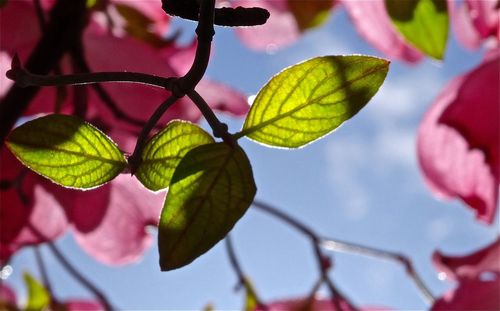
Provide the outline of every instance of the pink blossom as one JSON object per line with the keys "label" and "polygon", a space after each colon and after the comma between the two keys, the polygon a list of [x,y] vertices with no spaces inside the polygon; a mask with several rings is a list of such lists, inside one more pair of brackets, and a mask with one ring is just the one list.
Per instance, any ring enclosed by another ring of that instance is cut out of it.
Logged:
{"label": "pink blossom", "polygon": [[411,63],[416,63],[422,58],[422,54],[414,48],[405,42],[405,41],[392,24],[389,17],[384,4],[384,0],[359,1],[341,0],[341,3],[345,8],[358,32],[363,38],[391,59],[402,60]]}
{"label": "pink blossom", "polygon": [[2,282],[0,282],[0,306],[4,306],[4,304],[9,304],[7,305],[15,306],[16,302],[16,296],[13,290],[5,284]]}
{"label": "pink blossom", "polygon": [[237,35],[246,46],[252,49],[260,51],[269,51],[276,50],[277,48],[286,46],[292,43],[298,39],[300,35],[300,30],[291,11],[288,9],[287,0],[236,0],[231,2],[233,7],[259,7],[267,9],[270,13],[270,17],[264,25],[246,28],[236,28]]}
{"label": "pink blossom", "polygon": [[433,263],[440,272],[445,274],[448,279],[456,280],[462,278],[471,278],[471,279],[479,277],[484,271],[496,272],[500,272],[500,238],[497,238],[497,240],[490,244],[474,252],[474,253],[462,256],[455,256],[443,255],[441,252],[437,251],[433,254]]}
{"label": "pink blossom", "polygon": [[500,308],[500,284],[499,279],[500,275],[496,272],[495,276],[495,280],[488,280],[484,281],[479,279],[466,279],[462,280],[456,289],[447,293],[442,297],[436,301],[431,310],[461,310],[465,311],[476,310],[499,310]]}
{"label": "pink blossom", "polygon": [[[334,303],[331,299],[323,298],[315,298],[311,299],[307,297],[303,298],[299,298],[284,300],[277,301],[267,304],[266,305],[266,309],[259,307],[255,310],[258,311],[266,310],[271,311],[297,311],[301,310],[322,311],[333,311],[338,310]],[[374,307],[364,307],[355,310],[365,311],[379,311],[390,310],[386,308]],[[342,301],[339,303],[343,310],[348,311],[354,310],[346,302]]]}
{"label": "pink blossom", "polygon": [[459,283],[457,288],[446,293],[439,299],[435,303],[432,310],[500,310],[500,241],[498,238],[495,242],[471,254],[463,256],[449,256],[436,252],[433,256],[434,263],[441,272],[445,273],[447,277],[455,280]]}
{"label": "pink blossom", "polygon": [[70,311],[104,311],[105,309],[99,302],[90,300],[72,299],[65,301],[64,304],[65,310]]}
{"label": "pink blossom", "polygon": [[499,75],[499,54],[496,50],[477,68],[452,80],[444,89],[426,114],[419,128],[417,142],[417,149],[419,161],[425,180],[435,194],[443,198],[459,198],[475,211],[477,219],[488,223],[492,222],[496,213],[498,198],[498,187],[500,178],[499,157],[499,118],[500,114]]}
{"label": "pink blossom", "polygon": [[500,25],[499,27],[500,13],[496,1],[486,1],[466,0],[461,3],[451,0],[447,2],[451,13],[451,19],[455,34],[459,42],[469,49],[477,49],[484,40],[490,38],[496,42],[493,44],[497,45],[500,38]]}
{"label": "pink blossom", "polygon": [[0,191],[0,262],[6,262],[13,253],[23,246],[36,244],[55,239],[63,233],[67,225],[66,217],[55,196],[44,188],[43,184],[49,182],[30,172],[20,164],[6,148],[2,148],[0,155],[0,174],[2,181],[10,183],[9,187]]}
{"label": "pink blossom", "polygon": [[[152,193],[145,188],[133,177],[126,175],[121,175],[110,183],[89,193],[81,191],[76,198],[73,207],[73,220],[76,228],[75,237],[79,245],[94,258],[104,263],[112,265],[124,264],[136,261],[141,257],[143,252],[151,245],[152,238],[147,231],[148,226],[157,227],[165,193]],[[82,228],[81,221],[86,222],[88,211],[96,211],[98,215],[95,219],[101,220],[95,228]],[[99,209],[96,209],[94,205],[101,205],[100,196],[109,194],[109,198],[102,216]]]}

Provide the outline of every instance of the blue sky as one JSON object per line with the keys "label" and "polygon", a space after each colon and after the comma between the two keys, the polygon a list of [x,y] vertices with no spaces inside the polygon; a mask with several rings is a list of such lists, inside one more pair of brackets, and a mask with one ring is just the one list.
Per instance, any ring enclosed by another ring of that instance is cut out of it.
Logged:
{"label": "blue sky", "polygon": [[[415,146],[416,129],[423,114],[442,88],[453,76],[473,68],[480,60],[480,54],[466,52],[451,39],[444,64],[427,60],[413,67],[393,61],[386,82],[367,107],[332,134],[302,149],[296,150],[271,149],[243,139],[242,144],[252,163],[258,189],[257,197],[296,217],[324,236],[406,254],[415,262],[416,269],[436,296],[454,285],[439,280],[429,257],[435,249],[457,254],[471,251],[492,241],[498,233],[498,220],[490,227],[477,223],[472,214],[459,203],[438,201],[425,186],[416,161]],[[154,244],[140,263],[120,268],[105,266],[95,262],[81,251],[69,235],[57,242],[71,261],[108,294],[113,303],[121,309],[199,309],[211,302],[217,309],[241,309],[244,292],[235,293],[236,276],[229,266],[223,242],[187,267],[167,273],[159,272],[157,249]],[[286,225],[257,210],[250,209],[232,232],[237,253],[243,266],[264,301],[307,295],[317,279],[317,269],[309,241]],[[293,46],[273,54],[255,53],[242,46],[229,28],[217,28],[213,59],[207,76],[233,86],[252,96],[273,75],[287,66],[315,56],[341,54],[364,54],[382,56],[368,45],[357,35],[344,12],[338,11],[322,29],[309,32]],[[348,254],[332,254],[335,265],[330,274],[343,292],[357,305],[384,306],[397,309],[424,309],[426,305],[401,267],[392,263]],[[89,297],[87,293],[66,274],[53,258],[43,249],[49,263],[50,274],[55,291],[61,297]],[[15,257],[12,263],[14,270],[9,280],[23,293],[20,277],[24,270],[37,275],[32,251],[28,249]],[[238,131],[243,121],[227,118],[232,130]],[[192,31],[195,25],[182,23],[178,25]]]}

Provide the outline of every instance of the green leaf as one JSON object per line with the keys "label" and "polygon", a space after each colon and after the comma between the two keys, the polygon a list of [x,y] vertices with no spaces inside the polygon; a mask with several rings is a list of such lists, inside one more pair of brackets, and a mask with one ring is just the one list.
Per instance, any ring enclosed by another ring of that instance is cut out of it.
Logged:
{"label": "green leaf", "polygon": [[24,272],[23,278],[27,288],[28,295],[27,300],[26,310],[33,311],[41,310],[45,310],[49,305],[51,300],[50,295],[43,285],[29,274]]}
{"label": "green leaf", "polygon": [[172,41],[165,39],[150,30],[154,27],[154,21],[147,16],[143,13],[135,8],[134,7],[122,4],[114,4],[114,6],[118,12],[124,19],[126,22],[125,29],[128,35],[144,42],[156,48],[161,48],[172,45]]}
{"label": "green leaf", "polygon": [[201,128],[189,122],[176,120],[169,123],[166,128],[159,132],[148,141],[141,156],[142,160],[135,174],[145,187],[151,190],[156,191],[167,188],[169,184],[175,169],[182,158],[188,151],[198,146],[215,142],[213,138]]}
{"label": "green leaf", "polygon": [[317,27],[324,23],[328,18],[331,12],[331,9],[333,5],[333,0],[288,0],[288,6],[290,10],[294,16],[298,26],[301,31]]}
{"label": "green leaf", "polygon": [[88,123],[74,116],[61,115],[53,114],[30,121],[13,130],[7,140],[7,146],[25,166],[58,184],[67,187],[82,189],[94,188],[111,180],[115,177],[126,167],[127,163],[122,153],[110,138]]}
{"label": "green leaf", "polygon": [[0,0],[0,8],[6,5],[8,0]]}
{"label": "green leaf", "polygon": [[173,176],[161,215],[159,227],[159,240],[160,264],[162,271],[176,269],[188,264],[211,248],[225,236],[246,211],[252,202],[256,192],[251,166],[245,153],[239,146],[232,147],[224,143],[214,143],[200,146],[188,152],[178,165]]}
{"label": "green leaf", "polygon": [[364,56],[326,56],[312,59],[285,69],[270,80],[259,92],[248,114],[241,132],[234,135],[236,138],[247,136],[256,141],[267,145],[288,148],[297,148],[305,145],[327,134],[355,115],[360,109],[364,107],[378,90],[387,75],[389,62],[379,58]]}
{"label": "green leaf", "polygon": [[386,7],[393,23],[398,30],[404,37],[409,42],[425,54],[441,61],[444,57],[449,29],[449,18],[446,0],[385,0]]}
{"label": "green leaf", "polygon": [[246,293],[244,310],[247,311],[251,311],[255,310],[259,307],[259,303],[257,295],[255,290],[251,282],[246,278],[244,278],[243,283]]}

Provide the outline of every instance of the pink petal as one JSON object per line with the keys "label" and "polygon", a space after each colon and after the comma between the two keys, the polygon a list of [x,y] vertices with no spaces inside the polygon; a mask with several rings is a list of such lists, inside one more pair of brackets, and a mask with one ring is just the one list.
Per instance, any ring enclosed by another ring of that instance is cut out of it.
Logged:
{"label": "pink petal", "polygon": [[471,149],[476,148],[484,152],[487,160],[496,176],[500,176],[500,74],[500,50],[496,50],[496,56],[480,65],[477,69],[467,75],[455,98],[446,108],[440,117],[439,121],[457,130],[467,141]]}
{"label": "pink petal", "polygon": [[71,300],[66,301],[64,304],[65,310],[70,311],[104,311],[105,309],[101,304],[95,301],[71,299]]}
{"label": "pink petal", "polygon": [[474,279],[462,279],[459,284],[458,288],[447,293],[442,297],[436,301],[431,310],[462,310],[466,311],[475,310],[500,310],[500,275],[497,273],[494,280],[487,280],[483,281],[478,278]]}
{"label": "pink petal", "polygon": [[245,28],[246,27],[237,28],[236,32],[241,41],[249,48],[260,51],[273,51],[280,47],[284,47],[292,43],[298,39],[300,35],[300,31],[293,15],[288,9],[287,0],[236,0],[231,2],[233,7],[259,7],[267,9],[270,13],[270,17],[265,25]]}
{"label": "pink petal", "polygon": [[169,62],[172,67],[179,76],[186,74],[191,67],[195,57],[197,42],[198,41],[194,40],[190,44],[181,47],[173,44],[165,48],[161,49],[161,54],[164,59]]}
{"label": "pink petal", "polygon": [[2,51],[0,51],[0,101],[3,95],[4,96],[13,83],[13,81],[6,78],[5,73],[10,69],[11,65],[11,57],[6,53]]}
{"label": "pink petal", "polygon": [[[277,301],[267,304],[266,305],[268,311],[297,311],[301,310],[320,311],[336,311],[337,309],[332,301],[333,300],[326,299],[314,298],[312,302],[307,298],[297,298],[293,299]],[[389,309],[377,307],[363,307],[357,310],[364,311],[383,311]],[[353,310],[345,302],[341,302],[342,310],[349,311]],[[259,307],[255,311],[260,311],[265,309]]]}
{"label": "pink petal", "polygon": [[[129,37],[121,38],[115,37],[104,31],[100,31],[95,24],[86,30],[84,35],[85,49],[86,56],[90,66],[93,71],[125,71],[139,72],[164,76],[176,76],[175,70],[165,61],[161,57],[157,50],[147,44]],[[168,93],[161,89],[140,85],[133,85],[122,83],[107,83],[104,87],[122,110],[131,115],[141,119],[147,120],[157,106],[167,97]]]}
{"label": "pink petal", "polygon": [[[498,161],[498,150],[493,150],[498,143],[493,141],[496,134],[492,131],[494,124],[498,124],[498,105],[498,90],[490,90],[498,87],[498,77],[492,77],[492,66],[498,68],[498,64],[487,62],[476,69],[465,75],[456,78],[448,84],[426,114],[419,128],[417,140],[417,149],[420,166],[427,183],[436,194],[446,198],[459,197],[476,212],[476,216],[479,220],[489,223],[493,221],[497,207],[499,178]],[[448,120],[453,120],[455,128],[439,122],[446,111]],[[484,98],[483,94],[497,96],[497,98]],[[462,132],[468,133],[466,137],[462,136]],[[481,109],[477,109],[477,105],[482,105]],[[484,108],[487,114],[481,114]],[[471,141],[466,140],[471,136]],[[452,107],[448,113],[448,107]],[[460,132],[455,129],[460,128]]]}
{"label": "pink petal", "polygon": [[357,1],[347,0],[340,1],[346,9],[352,21],[360,35],[367,41],[391,59],[402,60],[411,63],[416,63],[422,58],[422,54],[405,42],[401,36],[392,25],[384,4],[384,0]]}
{"label": "pink petal", "polygon": [[[114,180],[101,188],[110,188],[109,204],[103,217],[98,227],[91,231],[84,232],[76,231],[75,237],[80,246],[94,258],[104,263],[112,265],[121,265],[137,261],[153,240],[146,230],[146,226],[157,225],[164,198],[164,193],[154,194],[145,189],[135,178],[122,174]],[[96,199],[91,192],[88,196],[79,198],[90,207]]]}
{"label": "pink petal", "polygon": [[2,180],[14,181],[16,178],[22,184],[21,188],[11,187],[0,192],[0,261],[5,261],[16,251],[22,247],[28,245],[33,245],[54,239],[61,235],[65,230],[67,226],[67,221],[63,210],[56,199],[53,194],[49,193],[42,185],[49,182],[29,171],[21,165],[5,147],[1,151],[0,174]]}
{"label": "pink petal", "polygon": [[11,304],[9,305],[15,306],[16,304],[16,296],[14,291],[3,282],[0,282],[0,307],[4,303]]}
{"label": "pink petal", "polygon": [[[93,25],[85,32],[86,54],[93,71],[132,71],[164,76],[178,76],[178,70],[186,70],[190,67],[194,52],[195,45],[183,47],[173,46],[167,49],[157,50],[146,44],[131,38],[117,38],[102,30],[97,25]],[[122,110],[129,115],[146,121],[153,112],[168,96],[168,92],[161,89],[141,85],[119,84],[105,84],[104,87]],[[198,88],[208,101],[214,108],[232,113],[236,115],[242,115],[248,109],[243,96],[227,87],[211,82],[202,82]],[[164,124],[174,118],[186,119],[192,121],[197,121],[200,116],[198,109],[187,98],[183,98],[166,113],[160,124]],[[114,119],[107,108],[97,109],[97,114],[103,121],[114,124]],[[100,102],[92,91],[89,103]],[[172,62],[180,62],[172,66]]]}
{"label": "pink petal", "polygon": [[500,13],[497,1],[488,1],[466,0],[466,4],[468,7],[470,16],[475,27],[479,34],[482,38],[486,38],[490,36],[496,37],[498,40],[499,29]]}
{"label": "pink petal", "polygon": [[210,107],[218,111],[229,113],[236,116],[242,116],[246,114],[250,108],[246,97],[239,92],[232,88],[220,83],[209,80],[202,80],[197,87],[197,89],[207,102]]}
{"label": "pink petal", "polygon": [[450,17],[455,36],[460,43],[467,48],[473,50],[479,48],[482,41],[475,27],[472,22],[469,10],[469,8],[465,2],[458,3],[454,0],[448,0],[447,2],[450,13]]}
{"label": "pink petal", "polygon": [[447,278],[451,279],[466,278],[474,279],[480,276],[482,272],[489,271],[493,271],[500,272],[500,237],[495,242],[476,251],[468,255],[462,256],[451,256],[443,255],[441,252],[437,251],[433,254],[433,262],[439,271],[445,273]]}
{"label": "pink petal", "polygon": [[41,34],[40,27],[38,23],[34,6],[32,1],[17,0],[15,1],[7,1],[6,5],[0,9],[1,19],[1,24],[2,26],[0,30],[1,40],[1,44],[0,49],[7,52],[11,55],[19,50],[28,48],[30,51],[34,44]]}

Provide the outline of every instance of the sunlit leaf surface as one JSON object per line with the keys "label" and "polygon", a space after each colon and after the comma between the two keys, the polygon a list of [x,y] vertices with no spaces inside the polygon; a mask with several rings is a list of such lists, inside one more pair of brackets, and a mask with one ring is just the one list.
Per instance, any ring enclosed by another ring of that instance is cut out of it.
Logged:
{"label": "sunlit leaf surface", "polygon": [[443,60],[445,52],[449,26],[448,24],[449,18],[446,0],[385,0],[386,7],[393,23],[406,40],[427,55],[436,59]]}
{"label": "sunlit leaf surface", "polygon": [[211,136],[198,126],[188,122],[175,120],[169,123],[167,127],[158,133],[147,142],[142,154],[142,161],[135,174],[144,186],[151,190],[155,191],[167,188],[169,184],[175,169],[182,158],[188,151],[200,145],[206,144],[215,142]]}
{"label": "sunlit leaf surface", "polygon": [[251,167],[247,157],[242,149],[238,146],[232,147],[224,143],[215,143],[197,147],[186,154],[176,169],[171,182],[160,220],[159,229],[159,240],[160,266],[163,271],[175,269],[188,264],[211,248],[225,236],[245,212],[253,200],[256,190]]}
{"label": "sunlit leaf surface", "polygon": [[270,80],[259,92],[250,110],[242,130],[236,137],[247,136],[252,139],[267,145],[281,147],[295,148],[303,146],[331,132],[362,109],[377,91],[385,79],[388,69],[389,62],[382,59],[365,56],[328,56],[315,58],[288,68],[281,72]]}
{"label": "sunlit leaf surface", "polygon": [[27,297],[26,310],[33,311],[44,310],[49,305],[50,301],[50,294],[40,282],[27,273],[24,273],[23,277],[25,284],[27,288]]}
{"label": "sunlit leaf surface", "polygon": [[73,188],[86,189],[94,188],[111,180],[121,172],[127,164],[124,156],[111,139],[90,124],[74,116],[60,115],[49,115],[28,122],[13,130],[6,141],[9,148],[23,164],[32,170],[60,185]]}

